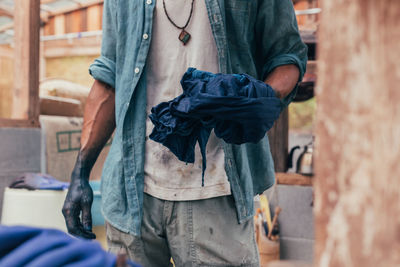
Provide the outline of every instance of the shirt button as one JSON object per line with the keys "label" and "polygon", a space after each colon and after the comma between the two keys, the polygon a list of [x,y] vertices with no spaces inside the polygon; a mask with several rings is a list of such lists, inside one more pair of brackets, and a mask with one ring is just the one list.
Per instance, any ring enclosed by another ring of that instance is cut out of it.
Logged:
{"label": "shirt button", "polygon": [[137,74],[141,71],[140,70],[139,68],[135,68],[134,72]]}
{"label": "shirt button", "polygon": [[152,0],[148,0],[145,2],[149,5],[153,4],[152,3]]}
{"label": "shirt button", "polygon": [[143,39],[147,40],[149,36],[147,36],[149,35],[145,33],[144,35],[143,33]]}

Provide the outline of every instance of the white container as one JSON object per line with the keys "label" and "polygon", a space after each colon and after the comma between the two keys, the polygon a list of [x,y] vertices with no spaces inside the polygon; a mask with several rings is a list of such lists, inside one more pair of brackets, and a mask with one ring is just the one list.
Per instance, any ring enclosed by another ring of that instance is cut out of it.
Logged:
{"label": "white container", "polygon": [[67,192],[67,190],[60,191],[50,190],[37,190],[15,189],[6,188],[4,194],[2,218],[1,223],[5,225],[20,225],[38,227],[53,228],[61,230],[66,232],[67,231],[63,215],[61,211]]}

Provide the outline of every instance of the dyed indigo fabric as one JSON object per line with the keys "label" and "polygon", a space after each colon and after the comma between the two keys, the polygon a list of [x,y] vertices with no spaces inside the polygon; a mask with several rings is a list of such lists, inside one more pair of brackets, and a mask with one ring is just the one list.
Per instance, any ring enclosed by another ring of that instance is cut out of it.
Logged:
{"label": "dyed indigo fabric", "polygon": [[[11,266],[15,267],[22,266],[31,267],[54,266],[75,266],[108,267],[115,266],[116,260],[116,256],[102,250],[101,246],[96,242],[74,238],[61,231],[18,226],[14,227],[0,226],[0,266]],[[128,261],[128,266],[138,266]]]}
{"label": "dyed indigo fabric", "polygon": [[213,128],[216,136],[231,144],[256,143],[262,139],[278,117],[283,107],[281,101],[270,86],[246,74],[214,74],[197,70],[193,68],[189,68],[182,78],[181,83],[183,90],[183,94],[168,102],[164,102],[152,108],[150,118],[155,126],[150,136],[151,139],[160,143],[167,147],[176,155],[179,160],[189,163],[194,163],[194,150],[197,141],[199,144],[203,159],[203,177],[206,166],[206,143]]}
{"label": "dyed indigo fabric", "polygon": [[69,183],[60,181],[51,176],[46,174],[34,173],[24,173],[22,176],[15,178],[9,186],[11,188],[16,188],[32,190],[40,189],[41,190],[61,190],[68,189]]}

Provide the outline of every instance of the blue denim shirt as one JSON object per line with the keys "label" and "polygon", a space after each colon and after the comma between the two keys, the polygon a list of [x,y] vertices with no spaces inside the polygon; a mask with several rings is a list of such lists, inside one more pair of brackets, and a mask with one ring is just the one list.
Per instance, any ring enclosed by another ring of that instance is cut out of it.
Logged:
{"label": "blue denim shirt", "polygon": [[[106,220],[120,230],[135,235],[140,235],[143,202],[146,112],[146,76],[145,65],[148,54],[152,33],[153,12],[156,0],[104,0],[102,54],[90,67],[90,74],[96,79],[104,82],[115,88],[115,104],[116,128],[112,145],[103,169],[102,180],[102,211]],[[291,64],[298,66],[301,80],[305,71],[307,50],[299,35],[296,19],[291,0],[205,0],[209,19],[218,52],[219,68],[221,73],[245,73],[262,80],[277,66]],[[238,222],[240,223],[252,217],[254,213],[253,198],[255,194],[261,193],[274,184],[274,167],[267,135],[257,144],[236,145],[224,144],[225,160],[225,168],[236,205]],[[287,105],[295,95],[295,89],[291,94],[282,101]]]}

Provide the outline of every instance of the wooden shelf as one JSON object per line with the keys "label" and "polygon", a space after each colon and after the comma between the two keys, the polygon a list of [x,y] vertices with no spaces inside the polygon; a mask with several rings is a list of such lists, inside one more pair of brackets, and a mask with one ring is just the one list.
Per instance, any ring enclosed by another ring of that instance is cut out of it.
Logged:
{"label": "wooden shelf", "polygon": [[291,185],[308,186],[312,186],[313,184],[313,176],[307,176],[296,173],[278,173],[280,172],[276,173],[276,179],[278,184],[285,185]]}

